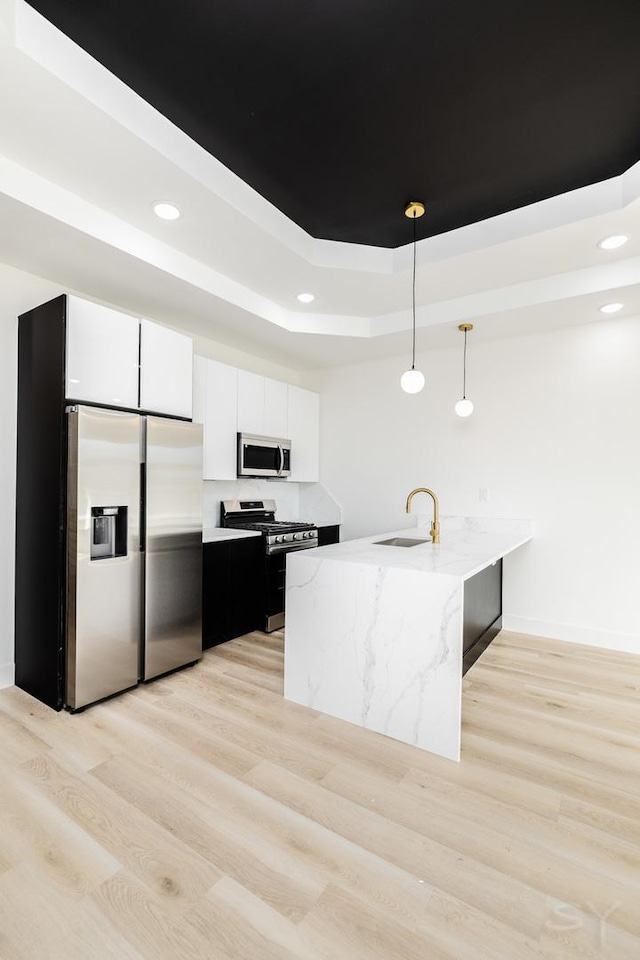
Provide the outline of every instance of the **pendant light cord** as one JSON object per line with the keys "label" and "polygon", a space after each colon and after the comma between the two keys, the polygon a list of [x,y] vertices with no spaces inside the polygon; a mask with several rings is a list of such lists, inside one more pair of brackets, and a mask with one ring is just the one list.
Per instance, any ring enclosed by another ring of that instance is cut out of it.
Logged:
{"label": "pendant light cord", "polygon": [[463,399],[466,399],[466,368],[467,346],[467,331],[465,328],[464,333],[464,342],[463,365]]}
{"label": "pendant light cord", "polygon": [[412,292],[412,365],[411,369],[415,370],[416,340],[416,310],[415,301],[416,279],[416,226],[417,212],[414,210],[413,221],[413,269]]}

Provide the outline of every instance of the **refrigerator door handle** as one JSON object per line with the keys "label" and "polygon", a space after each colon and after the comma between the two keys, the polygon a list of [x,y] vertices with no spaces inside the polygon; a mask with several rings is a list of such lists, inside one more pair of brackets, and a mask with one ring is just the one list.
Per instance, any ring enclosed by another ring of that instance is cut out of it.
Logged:
{"label": "refrigerator door handle", "polygon": [[146,463],[141,461],[140,468],[140,520],[139,549],[141,553],[145,552],[146,548]]}

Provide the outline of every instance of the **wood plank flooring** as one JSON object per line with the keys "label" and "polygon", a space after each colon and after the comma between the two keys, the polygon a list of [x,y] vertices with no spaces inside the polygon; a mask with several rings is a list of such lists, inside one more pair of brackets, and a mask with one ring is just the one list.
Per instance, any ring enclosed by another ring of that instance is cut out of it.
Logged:
{"label": "wood plank flooring", "polygon": [[458,765],[282,700],[283,635],[252,634],[207,652],[201,664],[73,716],[52,712],[16,688],[0,691],[0,959],[8,960],[392,960],[640,960],[640,657],[503,632],[464,680],[462,762]]}

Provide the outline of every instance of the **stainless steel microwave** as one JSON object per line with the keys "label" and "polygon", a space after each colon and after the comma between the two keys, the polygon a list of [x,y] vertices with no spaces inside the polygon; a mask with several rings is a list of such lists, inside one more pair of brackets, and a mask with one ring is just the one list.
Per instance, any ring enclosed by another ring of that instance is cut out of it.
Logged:
{"label": "stainless steel microwave", "polygon": [[287,478],[291,472],[291,440],[238,433],[238,448],[237,473],[238,477],[260,477]]}

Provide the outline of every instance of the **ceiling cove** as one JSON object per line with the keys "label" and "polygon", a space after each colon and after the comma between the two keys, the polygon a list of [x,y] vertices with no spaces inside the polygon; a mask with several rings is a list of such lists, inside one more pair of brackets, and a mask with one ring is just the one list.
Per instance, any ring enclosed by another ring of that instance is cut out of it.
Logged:
{"label": "ceiling cove", "polygon": [[[3,144],[0,162],[0,261],[82,295],[177,328],[294,369],[314,369],[398,354],[404,363],[411,325],[411,225],[404,216],[404,202],[394,214],[404,230],[404,245],[396,248],[320,239],[309,234],[23,0],[0,0],[0,57],[3,78],[0,113]],[[592,322],[612,323],[599,309],[606,303],[623,302],[616,323],[640,315],[640,161],[619,175],[418,241],[416,320],[419,350],[458,345],[458,324],[471,318],[478,320],[474,341]],[[152,210],[157,200],[176,202],[183,215],[172,222],[160,220]],[[627,234],[628,242],[618,249],[601,249],[600,240],[615,234]],[[313,302],[299,302],[300,292],[314,293]]]}
{"label": "ceiling cove", "polygon": [[32,0],[35,9],[313,238],[392,249],[408,242],[403,204],[416,195],[426,202],[428,214],[421,222],[417,238],[434,237],[621,174],[640,159],[640,56],[640,4],[635,0],[541,0],[537,4],[498,0],[350,0],[272,0],[268,3],[147,0],[79,4],[73,0]]}

